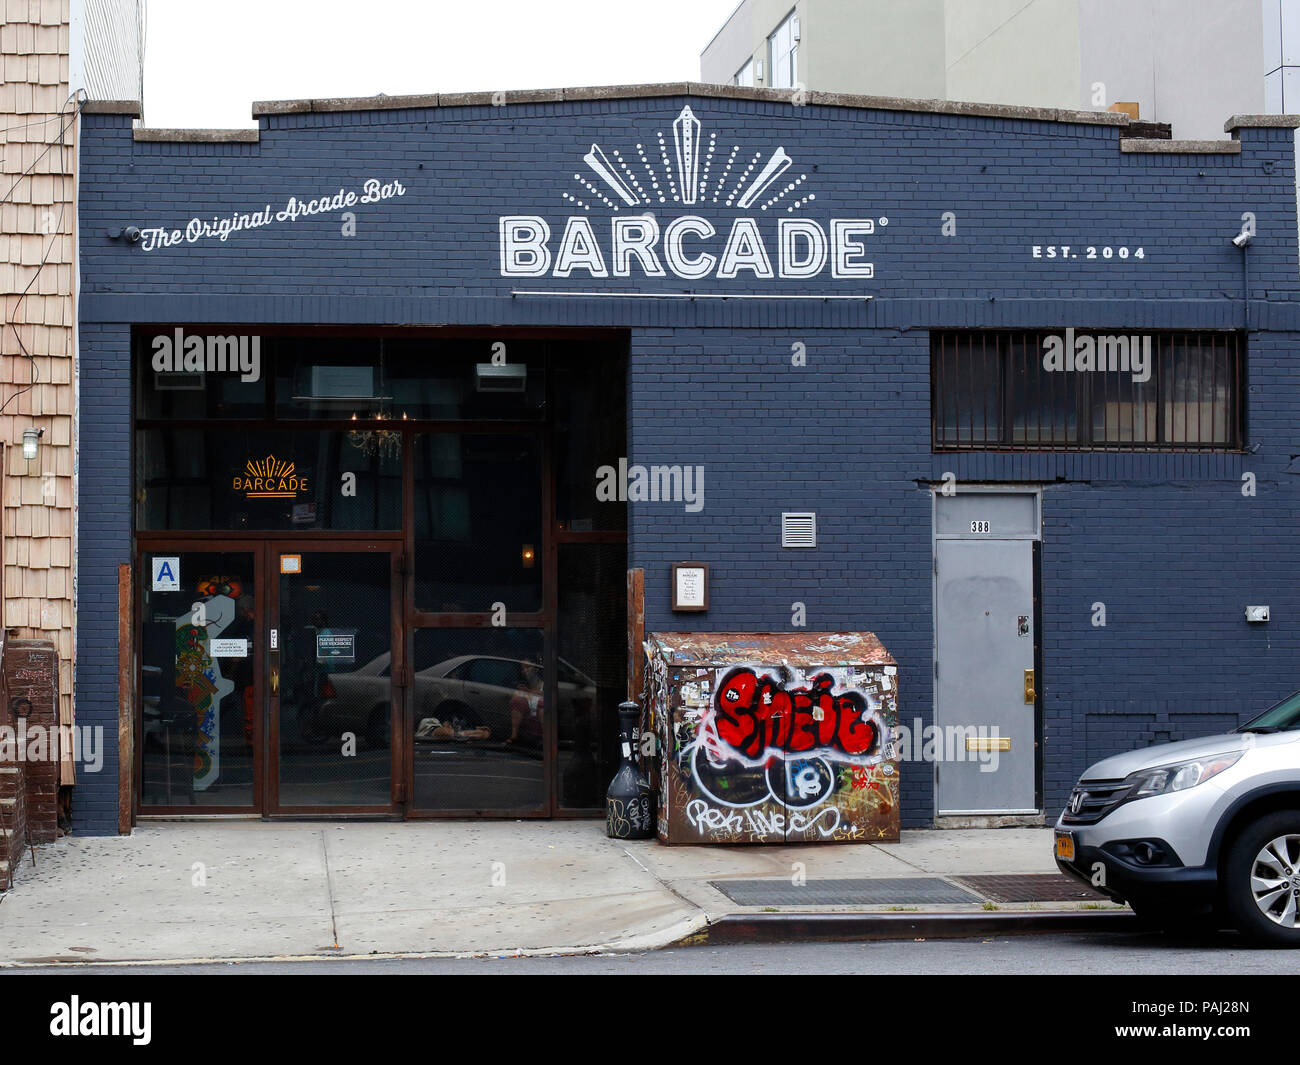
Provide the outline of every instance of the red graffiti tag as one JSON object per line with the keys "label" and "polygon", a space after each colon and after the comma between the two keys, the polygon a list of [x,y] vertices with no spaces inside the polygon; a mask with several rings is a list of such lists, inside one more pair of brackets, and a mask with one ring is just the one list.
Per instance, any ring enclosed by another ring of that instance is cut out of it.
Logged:
{"label": "red graffiti tag", "polygon": [[867,769],[860,766],[854,766],[851,772],[851,785],[854,790],[879,790],[879,782],[871,779]]}
{"label": "red graffiti tag", "polygon": [[760,679],[751,669],[740,669],[727,676],[718,688],[715,704],[718,738],[751,760],[772,748],[798,753],[829,749],[853,756],[867,753],[876,744],[877,728],[865,715],[867,706],[862,694],[852,691],[836,694],[832,692],[833,679],[828,673],[814,676],[810,686],[787,690],[766,676]]}

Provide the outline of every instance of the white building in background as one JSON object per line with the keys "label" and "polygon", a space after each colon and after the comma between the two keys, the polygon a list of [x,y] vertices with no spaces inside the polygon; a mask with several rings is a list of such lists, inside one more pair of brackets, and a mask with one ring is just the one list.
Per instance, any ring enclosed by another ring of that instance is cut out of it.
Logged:
{"label": "white building in background", "polygon": [[1284,42],[1300,39],[1300,0],[743,0],[701,54],[702,81],[871,95],[970,101],[1083,110],[1123,110],[1143,121],[1170,124],[1175,139],[1224,139],[1223,121],[1230,115],[1300,108],[1300,48]]}
{"label": "white building in background", "polygon": [[72,0],[69,7],[70,53],[69,77],[72,88],[84,88],[90,100],[141,100],[143,96],[143,67],[145,36],[145,0]]}
{"label": "white building in background", "polygon": [[1300,110],[1300,4],[1293,0],[1263,0],[1264,28],[1265,113],[1282,114]]}

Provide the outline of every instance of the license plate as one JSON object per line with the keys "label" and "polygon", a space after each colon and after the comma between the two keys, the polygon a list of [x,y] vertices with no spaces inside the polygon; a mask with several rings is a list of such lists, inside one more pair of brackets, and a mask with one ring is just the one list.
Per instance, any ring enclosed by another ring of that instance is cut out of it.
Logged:
{"label": "license plate", "polygon": [[1075,849],[1073,836],[1069,833],[1056,833],[1055,842],[1056,857],[1066,861],[1073,861],[1075,857]]}

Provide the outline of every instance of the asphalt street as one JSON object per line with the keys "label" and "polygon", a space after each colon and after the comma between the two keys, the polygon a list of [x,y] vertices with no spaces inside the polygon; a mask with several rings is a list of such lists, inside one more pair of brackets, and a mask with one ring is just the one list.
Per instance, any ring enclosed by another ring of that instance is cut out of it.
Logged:
{"label": "asphalt street", "polygon": [[957,974],[1196,975],[1294,975],[1299,960],[1295,952],[1251,949],[1231,932],[1176,937],[1154,933],[1086,934],[846,943],[805,943],[676,948],[638,953],[549,957],[417,958],[230,963],[170,966],[74,966],[10,969],[4,975],[43,973],[250,974],[294,975],[371,974],[410,975],[542,975],[819,974]]}

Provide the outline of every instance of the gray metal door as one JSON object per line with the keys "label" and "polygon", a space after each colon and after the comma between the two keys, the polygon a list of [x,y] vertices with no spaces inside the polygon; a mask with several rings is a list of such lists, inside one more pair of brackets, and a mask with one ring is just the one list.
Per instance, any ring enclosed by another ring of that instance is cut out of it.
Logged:
{"label": "gray metal door", "polygon": [[1038,496],[1031,494],[970,493],[947,497],[936,495],[935,534],[936,681],[935,722],[936,799],[938,815],[1036,813],[1035,786],[1036,705],[1033,542],[1038,536]]}

